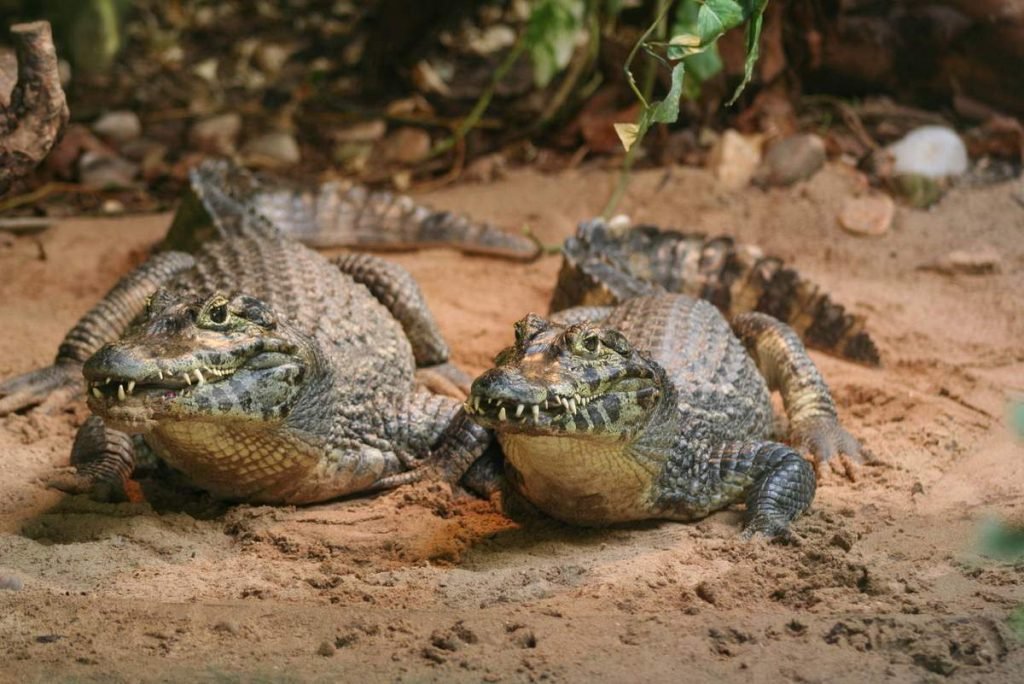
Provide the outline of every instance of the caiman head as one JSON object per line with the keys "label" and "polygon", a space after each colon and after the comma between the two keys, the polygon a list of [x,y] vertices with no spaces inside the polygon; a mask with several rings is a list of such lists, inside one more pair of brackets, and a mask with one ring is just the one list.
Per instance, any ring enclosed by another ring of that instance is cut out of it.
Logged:
{"label": "caiman head", "polygon": [[111,426],[131,432],[145,432],[164,421],[211,420],[265,422],[287,417],[316,359],[311,347],[298,333],[279,320],[264,302],[243,294],[229,296],[220,293],[202,297],[187,293],[158,290],[148,301],[145,315],[125,337],[98,350],[84,365],[89,408]]}
{"label": "caiman head", "polygon": [[495,359],[495,367],[474,380],[465,408],[477,422],[498,432],[538,436],[558,436],[569,435],[614,439],[627,439],[645,428],[667,389],[668,380],[659,365],[632,347],[624,335],[616,329],[585,323],[562,327],[531,313],[515,324],[515,343],[501,352]]}

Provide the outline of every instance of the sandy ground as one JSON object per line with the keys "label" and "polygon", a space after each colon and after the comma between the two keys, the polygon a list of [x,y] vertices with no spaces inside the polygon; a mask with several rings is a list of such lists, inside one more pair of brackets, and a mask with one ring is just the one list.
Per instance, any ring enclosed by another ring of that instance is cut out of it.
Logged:
{"label": "sandy ground", "polygon": [[[580,530],[543,520],[516,526],[479,501],[414,498],[404,491],[300,509],[240,506],[201,515],[141,504],[102,505],[47,490],[41,480],[65,460],[84,407],[0,418],[0,580],[22,588],[0,591],[0,681],[879,681],[1024,681],[1024,648],[1007,621],[1023,600],[1024,565],[1000,564],[978,554],[977,530],[987,515],[1024,521],[1024,451],[1005,424],[1009,398],[1024,389],[1024,210],[1013,198],[1020,184],[954,191],[933,211],[899,210],[894,231],[875,240],[842,233],[834,219],[843,198],[856,191],[856,180],[832,167],[796,189],[724,193],[704,172],[678,169],[640,174],[624,206],[635,219],[739,236],[785,258],[868,318],[886,364],[875,371],[815,353],[847,425],[878,459],[851,482],[832,477],[822,483],[812,512],[796,525],[802,543],[788,547],[738,539],[738,512],[721,512],[698,524],[652,523],[607,530]],[[0,237],[0,378],[49,362],[65,330],[163,234],[169,216],[68,222],[38,236]],[[477,373],[511,337],[511,323],[528,311],[545,312],[559,262],[554,255],[528,265],[432,250],[394,256],[418,277],[462,365]],[[497,184],[458,186],[426,196],[430,203],[514,227],[529,225],[548,242],[559,242],[580,218],[598,212],[612,178],[603,172],[582,170],[555,177],[520,172]],[[1003,257],[999,274],[949,277],[917,268],[952,250],[990,244]]]}

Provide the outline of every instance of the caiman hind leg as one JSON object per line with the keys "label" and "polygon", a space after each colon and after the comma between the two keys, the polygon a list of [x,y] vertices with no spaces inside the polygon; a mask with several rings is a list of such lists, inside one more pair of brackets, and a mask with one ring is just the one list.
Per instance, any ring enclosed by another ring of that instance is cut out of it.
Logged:
{"label": "caiman hind leg", "polygon": [[354,253],[335,258],[333,262],[339,269],[367,288],[375,298],[383,304],[401,325],[412,347],[417,367],[417,381],[431,391],[458,399],[466,398],[472,378],[449,361],[449,349],[417,283],[410,273],[401,266],[373,255]]}
{"label": "caiman hind leg", "polygon": [[746,503],[743,536],[748,538],[760,533],[770,538],[789,536],[789,523],[806,510],[814,499],[816,480],[813,466],[789,446],[769,441],[752,441],[728,443],[706,449],[707,457],[693,458],[694,445],[683,446],[685,458],[676,467],[670,462],[663,476],[662,485],[663,493],[658,503],[666,517],[684,520],[693,520],[741,501]]}
{"label": "caiman hind leg", "polygon": [[732,322],[733,330],[744,343],[771,390],[778,390],[782,397],[790,423],[790,439],[813,454],[818,461],[825,462],[838,454],[860,461],[860,444],[839,423],[834,402],[824,380],[793,329],[768,315],[759,313],[747,313],[736,316]]}
{"label": "caiman hind leg", "polygon": [[106,343],[116,340],[143,310],[148,297],[176,274],[191,267],[194,262],[191,256],[178,252],[167,252],[156,255],[119,281],[102,300],[84,315],[68,333],[61,344],[54,364],[7,380],[0,384],[0,416],[44,402],[53,393],[64,393],[69,397],[83,386],[81,368],[84,361]]}

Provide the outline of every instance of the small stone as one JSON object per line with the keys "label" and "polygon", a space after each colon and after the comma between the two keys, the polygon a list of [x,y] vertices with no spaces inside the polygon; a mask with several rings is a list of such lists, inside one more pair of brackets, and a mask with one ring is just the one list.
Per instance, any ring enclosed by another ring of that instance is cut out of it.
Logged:
{"label": "small stone", "polygon": [[838,218],[840,225],[846,230],[857,235],[878,236],[886,234],[892,225],[895,213],[895,203],[888,195],[878,194],[846,199]]}
{"label": "small stone", "polygon": [[431,148],[431,140],[429,134],[418,128],[404,127],[397,130],[384,140],[382,152],[384,157],[389,161],[402,164],[415,164],[426,158]]}
{"label": "small stone", "polygon": [[761,160],[761,143],[760,136],[744,136],[732,129],[724,132],[716,142],[708,156],[708,167],[721,185],[730,190],[738,190],[748,186]]}
{"label": "small stone", "polygon": [[318,655],[325,657],[329,657],[334,655],[336,651],[334,644],[330,640],[326,640],[321,643],[316,651]]}
{"label": "small stone", "polygon": [[242,152],[248,162],[257,166],[270,167],[297,164],[301,158],[301,153],[297,142],[294,136],[286,132],[278,131],[265,134],[250,140],[244,145]]}
{"label": "small stone", "polygon": [[259,68],[266,73],[272,75],[277,74],[282,68],[292,54],[292,50],[282,45],[278,44],[269,43],[262,45],[256,49],[254,57],[256,63]]}
{"label": "small stone", "polygon": [[819,136],[811,134],[797,134],[779,141],[769,148],[753,179],[756,184],[764,186],[786,186],[811,177],[823,166],[826,160],[826,146]]}
{"label": "small stone", "polygon": [[966,172],[968,165],[968,157],[966,147],[957,133],[949,128],[941,126],[923,126],[912,131],[898,141],[885,148],[893,160],[892,175],[910,174],[923,176],[934,179],[958,176]]}
{"label": "small stone", "polygon": [[23,588],[23,583],[21,579],[13,575],[0,574],[0,590],[19,591]]}
{"label": "small stone", "polygon": [[387,130],[386,124],[381,118],[368,121],[362,122],[343,128],[332,131],[329,136],[336,142],[341,143],[366,142],[373,142],[379,140],[385,135]]}
{"label": "small stone", "polygon": [[118,215],[124,213],[125,207],[121,201],[112,198],[103,201],[101,205],[101,212],[107,215]]}
{"label": "small stone", "polygon": [[138,138],[141,134],[142,128],[138,115],[131,111],[112,111],[104,114],[93,123],[92,130],[98,135],[106,140],[119,144]]}
{"label": "small stone", "polygon": [[189,130],[188,137],[190,147],[205,152],[222,155],[230,154],[234,151],[242,125],[241,115],[231,112],[204,119],[194,124]]}
{"label": "small stone", "polygon": [[99,152],[87,151],[78,160],[78,174],[80,182],[85,185],[97,188],[125,188],[131,186],[139,171],[139,166],[116,155]]}
{"label": "small stone", "polygon": [[950,275],[982,275],[995,273],[999,271],[1001,266],[1001,258],[999,252],[990,245],[985,245],[969,250],[954,250],[938,260],[922,267],[923,270],[928,270]]}
{"label": "small stone", "polygon": [[215,58],[210,58],[200,62],[193,67],[193,73],[211,84],[216,81],[218,69],[218,60]]}

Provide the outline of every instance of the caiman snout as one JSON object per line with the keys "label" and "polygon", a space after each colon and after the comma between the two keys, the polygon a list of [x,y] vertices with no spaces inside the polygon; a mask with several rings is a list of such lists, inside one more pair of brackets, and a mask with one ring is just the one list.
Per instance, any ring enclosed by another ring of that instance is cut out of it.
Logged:
{"label": "caiman snout", "polygon": [[156,373],[157,369],[154,361],[139,354],[132,348],[122,344],[116,343],[105,345],[89,358],[84,364],[83,373],[88,382],[102,381],[108,378],[141,381]]}
{"label": "caiman snout", "polygon": [[485,372],[474,381],[471,388],[470,402],[475,398],[512,404],[540,404],[548,395],[547,388],[538,383],[532,382],[525,377],[520,372],[503,368],[495,368]]}

